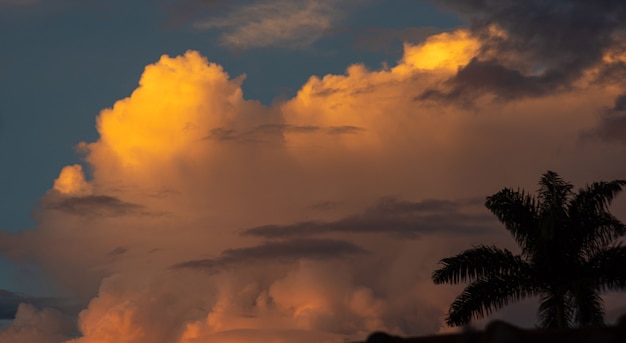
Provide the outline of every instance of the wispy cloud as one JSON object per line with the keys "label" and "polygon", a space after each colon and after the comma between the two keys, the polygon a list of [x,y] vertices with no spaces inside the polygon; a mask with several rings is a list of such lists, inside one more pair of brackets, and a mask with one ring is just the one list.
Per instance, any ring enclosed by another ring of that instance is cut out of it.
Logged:
{"label": "wispy cloud", "polygon": [[64,197],[56,201],[51,201],[47,200],[43,201],[43,206],[47,209],[62,211],[70,214],[84,216],[118,216],[130,214],[138,214],[143,207],[141,205],[125,202],[115,197],[103,195],[90,195],[86,196],[80,196]]}
{"label": "wispy cloud", "polygon": [[196,22],[194,26],[199,29],[219,29],[224,30],[221,36],[222,44],[239,49],[244,49],[274,46],[293,48],[303,48],[309,46],[320,38],[325,32],[331,28],[336,20],[341,16],[341,12],[336,5],[336,1],[330,0],[306,0],[302,1],[270,0],[246,5],[232,9],[226,16]]}
{"label": "wispy cloud", "polygon": [[282,241],[266,242],[256,246],[243,248],[225,250],[218,258],[212,259],[203,259],[186,261],[175,265],[174,268],[184,268],[214,270],[234,264],[245,262],[266,262],[269,260],[277,260],[296,261],[299,259],[327,259],[345,257],[350,255],[367,253],[366,250],[350,242],[340,240],[328,239],[298,238]]}
{"label": "wispy cloud", "polygon": [[476,206],[477,202],[466,203],[440,200],[426,200],[417,202],[403,201],[392,198],[383,198],[374,206],[367,209],[362,213],[351,215],[332,222],[310,221],[281,226],[277,225],[268,225],[251,228],[243,232],[243,235],[257,236],[269,238],[301,237],[332,233],[375,234],[384,234],[396,237],[415,239],[422,234],[437,232],[441,233],[448,232],[459,234],[483,233],[492,230],[497,224],[493,217],[484,213],[474,213],[466,211],[466,207]]}

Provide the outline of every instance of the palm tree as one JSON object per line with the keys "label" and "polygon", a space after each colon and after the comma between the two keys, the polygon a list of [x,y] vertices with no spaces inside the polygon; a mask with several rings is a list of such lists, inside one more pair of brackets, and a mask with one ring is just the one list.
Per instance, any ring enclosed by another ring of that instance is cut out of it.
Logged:
{"label": "palm tree", "polygon": [[610,203],[626,184],[626,180],[620,180],[595,182],[575,192],[571,183],[565,181],[554,172],[548,171],[540,178],[538,194],[534,196],[523,191],[506,188],[487,198],[485,205],[505,226],[521,249],[521,254],[517,255],[506,249],[483,245],[476,246],[457,255],[440,261],[441,268],[434,271],[432,277],[435,284],[471,282],[452,304],[446,317],[447,324],[451,326],[464,325],[475,319],[481,318],[509,304],[530,297],[538,297],[540,301],[538,316],[540,327],[559,327],[604,325],[603,301],[599,293],[606,291],[626,291],[626,248],[618,241],[626,232],[626,226],[609,212]]}

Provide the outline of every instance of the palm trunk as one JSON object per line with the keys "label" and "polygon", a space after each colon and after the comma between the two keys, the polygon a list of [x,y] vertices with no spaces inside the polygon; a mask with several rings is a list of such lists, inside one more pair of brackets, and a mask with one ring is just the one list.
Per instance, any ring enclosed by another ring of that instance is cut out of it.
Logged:
{"label": "palm trunk", "polygon": [[559,294],[557,303],[556,304],[556,322],[557,328],[565,328],[568,326],[566,322],[564,306],[563,301],[563,295]]}
{"label": "palm trunk", "polygon": [[556,313],[555,323],[557,328],[565,328],[569,327],[569,325],[566,314],[565,292],[557,287],[556,286],[555,295],[555,315]]}

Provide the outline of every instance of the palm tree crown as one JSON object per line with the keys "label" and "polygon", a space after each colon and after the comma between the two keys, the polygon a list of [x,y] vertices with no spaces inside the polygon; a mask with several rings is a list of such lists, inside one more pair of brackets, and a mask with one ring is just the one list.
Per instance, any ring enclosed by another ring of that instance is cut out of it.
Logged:
{"label": "palm tree crown", "polygon": [[506,188],[487,198],[485,205],[505,226],[521,249],[521,254],[516,255],[508,250],[486,245],[476,246],[457,255],[440,261],[441,268],[434,271],[432,277],[435,284],[471,282],[452,304],[446,317],[447,324],[452,326],[468,324],[471,320],[484,317],[508,304],[535,295],[540,301],[538,313],[539,327],[558,327],[604,325],[604,311],[600,291],[626,291],[626,248],[618,241],[626,232],[626,226],[609,212],[610,203],[626,184],[626,180],[603,181],[590,184],[576,192],[572,191],[573,185],[565,181],[554,172],[549,171],[542,175],[536,197],[523,191]]}

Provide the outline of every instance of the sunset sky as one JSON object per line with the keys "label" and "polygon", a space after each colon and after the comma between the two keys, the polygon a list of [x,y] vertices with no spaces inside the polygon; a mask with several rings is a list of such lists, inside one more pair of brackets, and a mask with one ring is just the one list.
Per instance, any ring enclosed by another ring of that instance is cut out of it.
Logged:
{"label": "sunset sky", "polygon": [[[410,336],[449,332],[442,318],[461,287],[433,285],[430,277],[439,260],[477,244],[493,244],[517,251],[510,236],[483,206],[484,198],[507,186],[535,191],[540,174],[552,169],[579,187],[596,180],[626,179],[626,7],[624,1],[406,0],[135,0],[0,0],[0,181],[0,342],[136,343],[335,342],[363,339],[375,329]],[[532,299],[492,315],[522,326],[533,326],[536,306]],[[626,312],[626,295],[607,294],[607,320]],[[626,221],[626,194],[611,206],[616,217]]]}

